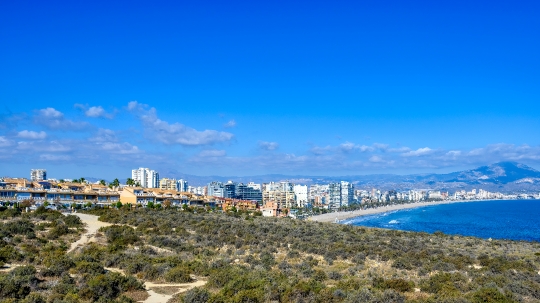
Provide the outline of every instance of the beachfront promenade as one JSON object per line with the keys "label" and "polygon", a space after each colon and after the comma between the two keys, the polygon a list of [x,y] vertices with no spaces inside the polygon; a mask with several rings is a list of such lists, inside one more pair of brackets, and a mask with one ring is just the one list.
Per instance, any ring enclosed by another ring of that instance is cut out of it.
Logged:
{"label": "beachfront promenade", "polygon": [[418,202],[405,204],[385,206],[380,207],[376,208],[371,208],[362,210],[346,211],[335,212],[312,216],[308,220],[312,221],[325,222],[334,222],[352,218],[361,216],[387,212],[392,211],[415,208],[420,207],[436,205],[455,203],[474,202],[481,202],[494,201],[492,200],[447,200],[449,201],[426,202]]}

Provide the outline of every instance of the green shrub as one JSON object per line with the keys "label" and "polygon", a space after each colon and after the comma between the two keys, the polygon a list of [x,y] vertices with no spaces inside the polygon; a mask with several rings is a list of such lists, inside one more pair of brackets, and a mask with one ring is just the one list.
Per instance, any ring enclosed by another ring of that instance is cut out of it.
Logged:
{"label": "green shrub", "polygon": [[165,275],[165,279],[167,282],[180,283],[188,283],[193,281],[191,277],[190,276],[190,270],[187,268],[183,266],[178,266],[169,270]]}
{"label": "green shrub", "polygon": [[486,288],[482,288],[477,291],[473,293],[471,300],[474,303],[511,303],[516,301],[512,300],[503,294],[499,292],[496,288],[488,287]]}
{"label": "green shrub", "polygon": [[210,293],[206,290],[202,288],[196,287],[187,291],[183,297],[183,302],[186,303],[207,303],[210,297]]}

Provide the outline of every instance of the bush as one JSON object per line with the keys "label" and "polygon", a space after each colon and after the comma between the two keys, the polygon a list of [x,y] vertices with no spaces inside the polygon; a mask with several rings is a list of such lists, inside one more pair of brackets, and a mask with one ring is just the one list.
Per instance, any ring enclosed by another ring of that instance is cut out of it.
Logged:
{"label": "bush", "polygon": [[142,284],[132,277],[126,277],[118,273],[112,272],[108,272],[110,273],[98,275],[89,280],[87,284],[87,287],[81,290],[81,295],[86,298],[95,301],[99,300],[103,302],[109,302],[115,299],[123,292],[137,290],[143,290],[144,288]]}
{"label": "bush", "polygon": [[495,288],[489,288],[483,288],[475,292],[472,296],[471,301],[474,303],[508,303],[515,302],[501,293]]}
{"label": "bush", "polygon": [[411,291],[414,287],[414,282],[410,281],[407,281],[403,279],[390,279],[386,280],[382,278],[375,278],[373,281],[373,286],[376,288],[383,289],[381,290],[391,289],[396,291],[403,292]]}
{"label": "bush", "polygon": [[134,229],[128,226],[113,225],[108,227],[101,228],[100,231],[104,232],[107,238],[108,243],[122,247],[124,247],[128,245],[133,244],[139,241],[139,237],[136,234]]}
{"label": "bush", "polygon": [[191,277],[190,278],[190,273],[189,269],[183,266],[178,266],[169,270],[165,275],[165,279],[167,282],[180,283],[188,283],[193,281]]}
{"label": "bush", "polygon": [[206,290],[202,288],[196,287],[191,289],[186,292],[183,298],[183,302],[186,303],[207,303],[210,297],[210,293]]}
{"label": "bush", "polygon": [[65,224],[69,227],[79,227],[83,225],[83,224],[79,217],[74,215],[67,215],[63,220]]}

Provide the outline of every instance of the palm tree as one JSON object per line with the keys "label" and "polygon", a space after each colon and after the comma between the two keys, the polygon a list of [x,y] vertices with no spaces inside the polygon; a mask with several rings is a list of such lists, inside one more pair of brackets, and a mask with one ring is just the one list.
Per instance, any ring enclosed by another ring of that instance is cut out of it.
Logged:
{"label": "palm tree", "polygon": [[133,186],[135,185],[135,181],[131,178],[127,178],[126,184],[129,186]]}
{"label": "palm tree", "polygon": [[105,180],[100,180],[100,182],[99,183],[104,186],[106,185],[106,184]]}
{"label": "palm tree", "polygon": [[118,187],[120,184],[119,180],[116,178],[115,178],[111,184],[113,187]]}

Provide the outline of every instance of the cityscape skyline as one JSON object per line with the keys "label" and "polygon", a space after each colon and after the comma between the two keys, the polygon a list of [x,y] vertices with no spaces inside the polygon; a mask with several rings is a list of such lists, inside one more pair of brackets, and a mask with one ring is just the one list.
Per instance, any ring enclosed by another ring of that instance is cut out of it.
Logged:
{"label": "cityscape skyline", "polygon": [[153,167],[164,176],[193,175],[248,176],[270,174],[331,176],[381,174],[444,173],[504,161],[518,161],[540,170],[540,120],[536,117],[540,106],[540,58],[535,54],[540,53],[538,2],[525,2],[510,5],[485,1],[438,3],[423,1],[408,3],[316,3],[258,4],[237,1],[209,7],[202,4],[168,3],[131,6],[128,2],[81,4],[60,1],[54,4],[5,3],[0,13],[0,39],[6,42],[0,53],[3,68],[0,72],[0,175],[14,175],[33,168],[46,167],[51,176],[99,176],[110,179],[130,176],[123,173],[135,167]]}

